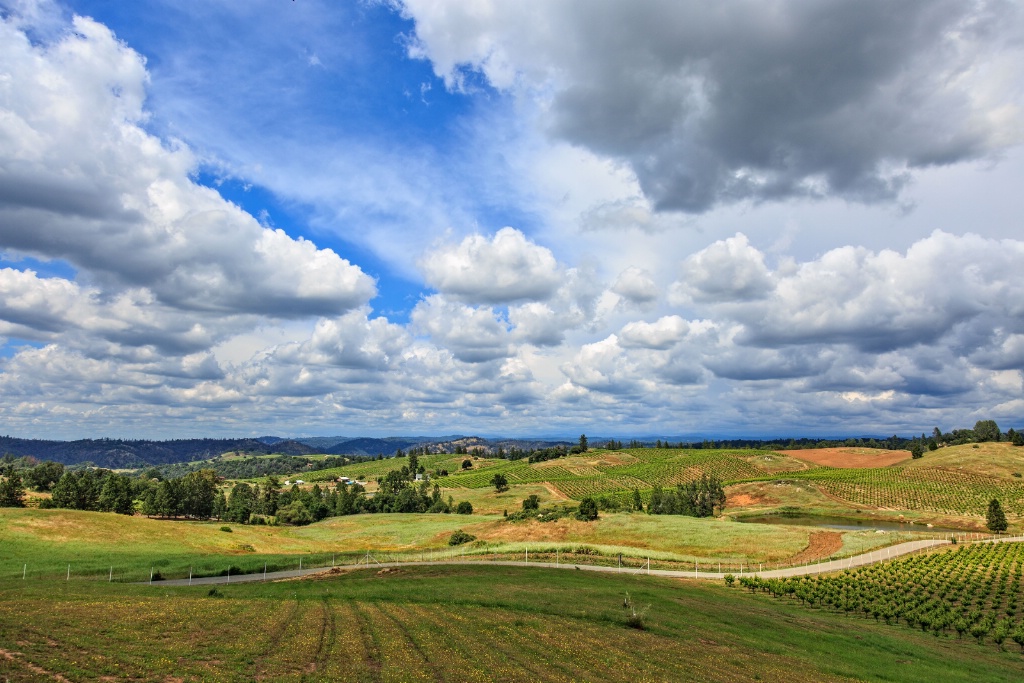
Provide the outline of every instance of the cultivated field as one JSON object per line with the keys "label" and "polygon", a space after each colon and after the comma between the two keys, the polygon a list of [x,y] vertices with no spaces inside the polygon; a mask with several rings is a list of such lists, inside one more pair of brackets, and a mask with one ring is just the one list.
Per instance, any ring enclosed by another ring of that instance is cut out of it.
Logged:
{"label": "cultivated field", "polygon": [[[468,498],[486,512],[514,511],[514,501],[534,492],[544,500],[565,498],[579,500],[587,496],[605,496],[626,502],[635,488],[646,503],[654,486],[670,487],[711,474],[729,485],[727,491],[740,508],[768,510],[790,504],[783,501],[772,505],[771,485],[766,495],[743,498],[737,491],[751,482],[791,484],[800,481],[817,491],[823,507],[840,514],[858,511],[905,514],[920,521],[977,530],[992,497],[1000,500],[1016,525],[1016,517],[1024,514],[1024,479],[1013,475],[1024,471],[1024,450],[1002,442],[944,447],[913,461],[905,451],[877,451],[853,448],[805,450],[784,453],[744,450],[627,449],[622,451],[597,450],[581,455],[531,464],[524,460],[474,459],[472,470],[461,471],[462,456],[426,456],[420,460],[429,471],[448,468],[449,475],[434,480],[457,499]],[[370,480],[406,463],[404,459],[387,459],[325,471],[325,477],[362,475]],[[513,488],[508,494],[491,495],[491,479],[497,472],[505,476]]]}
{"label": "cultivated field", "polygon": [[986,640],[999,647],[1013,639],[1024,649],[1024,618],[1018,615],[1024,608],[1019,603],[1024,594],[1024,543],[973,544],[841,573],[835,576],[774,580],[746,580],[747,587],[796,600],[803,604],[882,621],[887,624],[902,624],[938,635],[962,637],[967,633],[980,643]]}

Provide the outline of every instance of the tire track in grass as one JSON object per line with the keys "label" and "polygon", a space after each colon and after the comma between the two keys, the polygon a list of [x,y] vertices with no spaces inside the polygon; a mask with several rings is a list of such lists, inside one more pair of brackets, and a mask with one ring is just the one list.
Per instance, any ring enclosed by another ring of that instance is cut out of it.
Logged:
{"label": "tire track in grass", "polygon": [[[379,679],[379,667],[367,667],[367,649],[365,636],[361,627],[360,618],[351,603],[328,600],[327,605],[331,612],[330,619],[333,628],[329,630],[330,645],[328,654],[314,676],[306,676],[307,680],[372,682]],[[376,678],[373,672],[377,670]]]}
{"label": "tire track in grass", "polygon": [[294,600],[283,618],[268,631],[269,637],[264,647],[254,656],[250,678],[254,680],[267,677],[263,670],[266,663],[271,654],[280,651],[280,645],[289,628],[295,621],[300,612],[298,600]]}
{"label": "tire track in grass", "polygon": [[458,667],[456,679],[468,683],[485,682],[499,679],[479,672],[489,671],[489,667],[482,666],[475,652],[465,649],[463,640],[455,637],[457,619],[451,619],[451,614],[445,614],[440,624],[437,618],[440,611],[444,608],[439,605],[432,610],[416,604],[404,604],[391,606],[391,617],[401,621],[404,629],[415,633],[415,638],[421,643],[421,647],[429,650],[441,665],[446,665],[446,678],[451,679],[451,673],[447,668],[453,665]]}
{"label": "tire track in grass", "polygon": [[441,672],[438,665],[421,645],[417,638],[413,636],[409,628],[401,621],[394,616],[394,612],[401,611],[401,606],[394,604],[389,604],[386,609],[381,609],[380,612],[411,645],[413,649],[423,660],[426,664],[433,679],[439,683],[444,683],[447,679]]}
{"label": "tire track in grass", "polygon": [[[36,676],[44,677],[47,679],[55,680],[61,683],[72,683],[61,674],[51,672],[25,659],[22,659],[23,655],[19,652],[11,652],[0,648],[0,662],[8,662],[13,663],[13,666],[29,671]],[[4,674],[6,680],[12,680],[5,675],[9,672],[4,670],[8,667],[5,665],[0,671]],[[26,678],[23,680],[39,680],[34,678]]]}
{"label": "tire track in grass", "polygon": [[392,681],[404,683],[410,679],[410,672],[417,672],[417,677],[422,677],[419,672],[429,672],[429,677],[438,680],[430,663],[393,621],[389,619],[379,604],[358,602],[358,607],[366,619],[370,633],[379,652],[381,667],[381,681],[386,683]]}
{"label": "tire track in grass", "polygon": [[[567,681],[594,680],[599,677],[582,675],[571,666],[560,650],[542,646],[540,639],[541,630],[533,624],[537,617],[518,616],[511,622],[488,619],[476,619],[477,632],[484,636],[491,645],[519,666],[530,671],[535,680],[550,681]],[[463,611],[473,612],[475,616],[486,609],[477,608]]]}
{"label": "tire track in grass", "polygon": [[366,672],[370,674],[370,680],[378,683],[382,681],[382,671],[383,665],[380,650],[369,619],[357,602],[350,602],[349,606],[358,625],[364,653],[363,660]]}
{"label": "tire track in grass", "polygon": [[[336,627],[333,608],[328,604],[328,599],[325,595],[319,603],[320,611],[316,647],[311,658],[305,668],[307,674],[314,674],[323,670],[325,664],[328,660],[336,638]],[[308,679],[304,675],[303,680]]]}
{"label": "tire track in grass", "polygon": [[[408,620],[427,633],[431,638],[443,641],[451,649],[456,651],[457,657],[472,663],[477,667],[471,672],[463,668],[458,671],[466,681],[473,680],[482,682],[524,680],[544,680],[548,674],[545,670],[534,668],[529,660],[524,661],[520,657],[499,648],[497,643],[472,636],[467,638],[458,636],[465,633],[475,634],[479,632],[479,625],[465,614],[465,609],[454,610],[450,608],[444,612],[439,609],[429,609],[420,605],[406,605],[402,611],[408,615]],[[474,677],[469,679],[470,672]]]}

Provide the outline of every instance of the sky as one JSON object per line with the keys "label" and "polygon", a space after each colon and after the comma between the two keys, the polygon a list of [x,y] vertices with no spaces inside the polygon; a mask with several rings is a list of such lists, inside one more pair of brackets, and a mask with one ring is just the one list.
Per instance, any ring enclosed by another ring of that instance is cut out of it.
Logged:
{"label": "sky", "polygon": [[204,1],[0,0],[0,432],[30,438],[454,434],[560,436],[580,434],[737,436],[919,434],[994,418],[1002,428],[1024,427],[1024,10],[1009,0],[622,2],[607,0],[210,0]]}

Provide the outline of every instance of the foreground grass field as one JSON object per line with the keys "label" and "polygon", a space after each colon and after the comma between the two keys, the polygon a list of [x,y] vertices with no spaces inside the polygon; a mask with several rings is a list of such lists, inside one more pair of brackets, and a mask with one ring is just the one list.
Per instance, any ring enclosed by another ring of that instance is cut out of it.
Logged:
{"label": "foreground grass field", "polygon": [[[388,571],[360,570],[319,580],[220,587],[218,596],[207,595],[209,590],[75,582],[54,586],[36,582],[0,581],[0,677],[14,681],[51,679],[55,673],[74,681],[137,679],[141,680],[562,681],[826,681],[851,680],[948,681],[1016,681],[1024,677],[1021,655],[839,615],[805,609],[734,589],[654,578],[498,567],[423,567]],[[631,611],[622,606],[627,594],[644,615],[645,631],[625,626]]]}

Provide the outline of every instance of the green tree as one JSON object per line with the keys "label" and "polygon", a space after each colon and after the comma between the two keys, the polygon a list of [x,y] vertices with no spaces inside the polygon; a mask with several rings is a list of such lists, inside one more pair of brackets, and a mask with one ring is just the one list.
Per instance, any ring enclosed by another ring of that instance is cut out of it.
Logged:
{"label": "green tree", "polygon": [[460,467],[464,470],[472,468],[473,466],[472,460],[468,459],[464,459]]}
{"label": "green tree", "polygon": [[296,500],[278,510],[277,515],[278,521],[285,524],[300,525],[311,524],[314,520],[312,513],[307,508],[302,501]]}
{"label": "green tree", "polygon": [[186,516],[198,519],[209,519],[213,514],[217,489],[217,476],[213,469],[205,469],[187,474],[181,480],[181,512]]}
{"label": "green tree", "polygon": [[182,502],[182,491],[181,480],[177,479],[166,479],[158,484],[154,502],[155,513],[163,517],[176,517],[181,514]]}
{"label": "green tree", "polygon": [[64,471],[64,465],[53,461],[44,461],[34,467],[26,473],[24,483],[37,491],[49,491],[53,488],[63,475]]}
{"label": "green tree", "polygon": [[502,474],[498,473],[493,476],[490,482],[495,488],[498,493],[501,493],[509,490],[508,479]]}
{"label": "green tree", "polygon": [[21,476],[16,472],[10,472],[4,479],[0,480],[0,507],[24,507],[25,488],[22,482]]}
{"label": "green tree", "polygon": [[588,440],[585,434],[581,434],[579,438],[579,442],[578,444],[580,452],[588,452]]}
{"label": "green tree", "polygon": [[247,523],[255,507],[256,501],[256,495],[251,486],[243,482],[235,485],[232,489],[225,518],[229,521],[241,523]]}
{"label": "green tree", "polygon": [[988,529],[993,532],[1000,533],[1006,530],[1008,526],[1007,520],[998,499],[992,499],[989,504],[986,517]]}
{"label": "green tree", "polygon": [[213,516],[219,519],[224,519],[228,506],[226,497],[223,490],[218,490],[217,494],[214,501]]}
{"label": "green tree", "polygon": [[911,444],[910,449],[911,454],[913,459],[918,459],[924,456],[924,450],[920,442],[915,441]]}
{"label": "green tree", "polygon": [[632,495],[632,504],[633,510],[641,512],[643,511],[643,504],[641,495],[638,489],[634,487]]}
{"label": "green tree", "polygon": [[532,494],[522,501],[522,510],[535,510],[539,509],[539,496],[535,494]]}
{"label": "green tree", "polygon": [[473,511],[473,507],[469,501],[460,501],[457,506],[455,510],[457,514],[470,515]]}
{"label": "green tree", "polygon": [[999,441],[1001,436],[1000,430],[996,422],[992,420],[981,420],[975,423],[974,432],[977,440],[981,442],[994,441]]}
{"label": "green tree", "polygon": [[51,500],[54,507],[74,509],[77,507],[79,495],[78,477],[72,472],[65,472],[54,487]]}
{"label": "green tree", "polygon": [[591,497],[587,496],[581,500],[577,514],[577,519],[584,521],[592,521],[598,519],[598,509],[596,501]]}
{"label": "green tree", "polygon": [[134,497],[130,478],[113,472],[105,480],[98,502],[99,509],[105,511],[128,515],[133,515],[135,511],[134,504]]}
{"label": "green tree", "polygon": [[1015,446],[1024,446],[1024,433],[1018,431],[1013,434],[1012,440],[1012,444]]}

